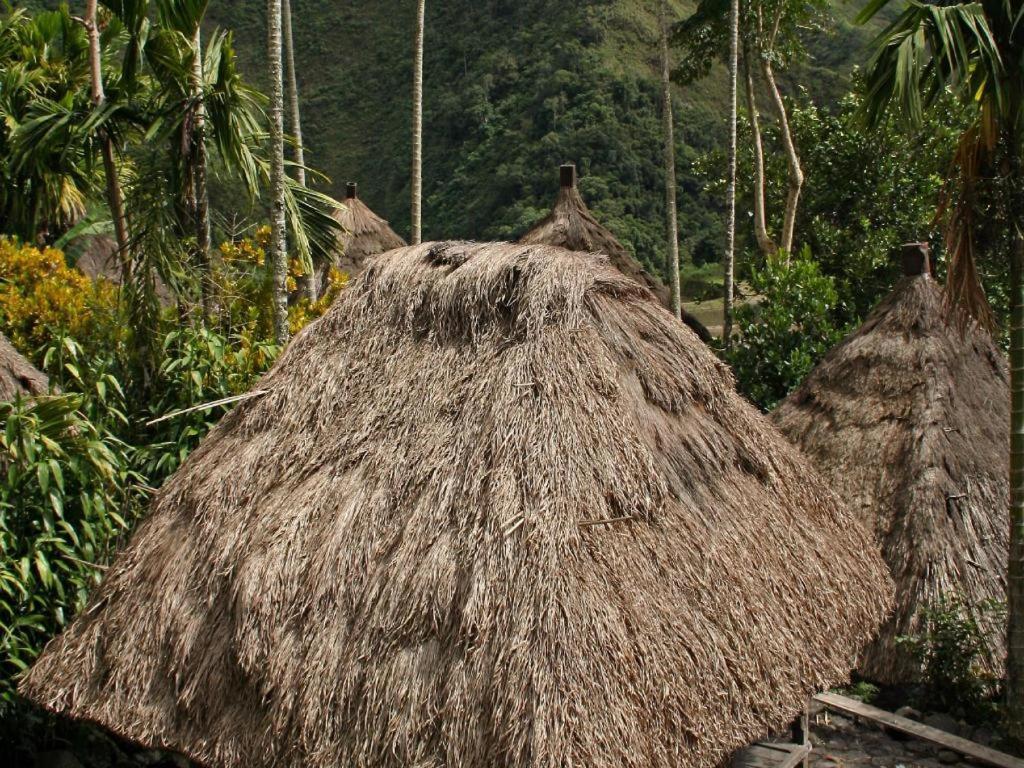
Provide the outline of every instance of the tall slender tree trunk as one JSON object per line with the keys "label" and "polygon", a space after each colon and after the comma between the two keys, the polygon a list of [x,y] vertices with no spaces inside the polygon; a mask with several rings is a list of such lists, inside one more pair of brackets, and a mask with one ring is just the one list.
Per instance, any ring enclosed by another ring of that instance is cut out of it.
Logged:
{"label": "tall slender tree trunk", "polygon": [[668,240],[668,268],[670,280],[671,302],[672,311],[678,319],[682,318],[680,282],[680,263],[678,239],[678,222],[676,188],[674,121],[672,102],[668,38],[669,26],[667,0],[659,0],[663,126],[664,130],[665,194],[667,234]]}
{"label": "tall slender tree trunk", "polygon": [[274,314],[274,335],[277,343],[283,345],[288,341],[287,262],[285,204],[283,97],[282,49],[282,0],[268,0],[267,9],[268,49],[267,54],[270,80],[271,202],[271,240],[266,264],[271,271]]}
{"label": "tall slender tree trunk", "polygon": [[766,220],[764,151],[760,127],[760,120],[758,112],[751,59],[753,55],[750,44],[744,40],[743,63],[745,82],[745,94],[749,125],[751,130],[754,155],[754,187],[753,191],[754,209],[754,225],[755,239],[760,250],[767,256],[776,252],[777,247],[768,234]]}
{"label": "tall slender tree trunk", "polygon": [[[291,0],[282,0],[282,22],[283,44],[290,126],[294,147],[295,177],[300,186],[306,187],[304,147],[301,125],[300,107],[293,41]],[[316,268],[314,264],[311,273],[301,277],[299,282],[302,292],[311,301],[318,299],[317,292]]]}
{"label": "tall slender tree trunk", "polygon": [[215,316],[216,290],[212,272],[211,249],[211,232],[207,178],[206,119],[201,28],[198,24],[193,38],[194,56],[190,84],[195,107],[192,135],[192,179],[194,186],[194,215],[196,246],[196,261],[200,272],[201,300],[204,317],[208,323]]}
{"label": "tall slender tree trunk", "polygon": [[761,57],[762,74],[778,116],[780,133],[788,165],[788,190],[780,246],[788,255],[792,250],[795,223],[804,176],[789,124],[786,107],[776,81],[769,57]]}
{"label": "tall slender tree trunk", "polygon": [[423,103],[423,65],[425,18],[425,0],[418,0],[417,11],[416,36],[414,44],[412,153],[411,194],[411,244],[419,244],[422,239],[422,125]]}
{"label": "tall slender tree trunk", "polygon": [[[100,134],[100,141],[105,175],[107,200],[113,221],[121,271],[122,285],[129,286],[132,276],[132,260],[130,250],[129,232],[123,194],[118,176],[114,145],[108,131],[103,129]],[[102,78],[102,68],[100,36],[97,20],[97,0],[86,0],[84,23],[87,33],[89,49],[90,73],[90,96],[94,107],[99,108],[105,104],[105,95]]]}
{"label": "tall slender tree trunk", "polygon": [[304,150],[301,125],[299,96],[293,42],[291,0],[282,0],[282,25],[289,106],[290,125],[294,143],[294,158],[296,166],[296,179],[302,187],[306,185]]}
{"label": "tall slender tree trunk", "polygon": [[729,71],[730,93],[729,142],[729,178],[727,192],[727,207],[728,215],[724,264],[723,335],[725,349],[731,349],[734,306],[735,237],[736,223],[736,186],[738,138],[737,134],[738,110],[738,94],[739,0],[731,0],[730,13],[730,48]]}
{"label": "tall slender tree trunk", "polygon": [[1024,230],[1024,174],[1021,167],[1020,143],[1014,140],[1019,132],[1011,130],[1008,145],[1011,155],[1011,176],[1010,180],[1012,241],[1010,304],[1011,308],[1010,341],[1011,434],[1010,441],[1010,541],[1007,586],[1008,615],[1007,620],[1007,724],[1010,738],[1018,744],[1024,744]]}

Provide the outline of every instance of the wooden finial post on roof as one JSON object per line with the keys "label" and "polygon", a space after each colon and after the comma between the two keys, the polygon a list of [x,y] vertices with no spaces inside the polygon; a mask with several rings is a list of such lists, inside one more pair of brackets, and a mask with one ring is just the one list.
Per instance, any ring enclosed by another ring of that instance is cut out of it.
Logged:
{"label": "wooden finial post on roof", "polygon": [[354,199],[358,197],[357,190],[357,182],[348,182],[346,186],[346,199]]}
{"label": "wooden finial post on roof", "polygon": [[560,166],[560,183],[561,187],[575,187],[576,183],[576,168],[574,164],[564,164]]}
{"label": "wooden finial post on roof", "polygon": [[908,276],[931,275],[932,271],[930,259],[930,245],[926,242],[913,242],[902,245],[902,263],[904,275]]}

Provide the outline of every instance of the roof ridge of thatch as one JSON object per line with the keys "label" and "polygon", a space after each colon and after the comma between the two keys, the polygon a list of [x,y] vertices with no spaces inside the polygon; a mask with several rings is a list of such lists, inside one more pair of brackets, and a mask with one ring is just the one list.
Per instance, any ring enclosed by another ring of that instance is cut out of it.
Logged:
{"label": "roof ridge of thatch", "polygon": [[391,227],[388,221],[374,212],[358,195],[355,183],[350,182],[347,186],[347,195],[333,216],[341,224],[342,230],[338,236],[340,255],[338,266],[352,275],[358,275],[365,267],[368,258],[407,244]]}
{"label": "roof ridge of thatch", "polygon": [[10,402],[19,397],[31,397],[46,394],[49,388],[49,381],[47,376],[35,367],[15,349],[6,336],[0,333],[0,401]]}
{"label": "roof ridge of thatch", "polygon": [[783,433],[806,452],[878,537],[897,584],[897,611],[867,651],[861,667],[864,674],[885,683],[903,683],[915,679],[920,666],[895,639],[920,631],[920,610],[947,592],[962,592],[989,637],[987,668],[997,673],[1002,665],[1003,641],[1001,628],[976,609],[983,600],[1003,598],[1008,532],[1007,445],[1009,417],[1008,371],[1005,359],[989,334],[977,324],[965,322],[949,304],[940,285],[928,274],[904,276],[859,327],[831,350],[793,393],[771,415]]}
{"label": "roof ridge of thatch", "polygon": [[135,740],[179,751],[212,768],[373,766],[687,768],[716,764],[734,749],[791,720],[812,692],[844,681],[860,645],[871,636],[886,610],[890,582],[866,535],[798,453],[736,392],[727,367],[633,281],[594,256],[541,245],[426,243],[376,258],[322,317],[297,335],[258,386],[269,393],[241,404],[223,419],[156,495],[149,514],[85,611],[44,652],[23,683],[23,692],[51,708],[101,723]]}

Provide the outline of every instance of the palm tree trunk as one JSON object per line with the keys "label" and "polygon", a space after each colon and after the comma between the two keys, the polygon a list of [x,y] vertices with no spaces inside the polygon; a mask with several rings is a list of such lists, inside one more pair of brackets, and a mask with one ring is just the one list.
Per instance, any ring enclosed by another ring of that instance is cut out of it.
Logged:
{"label": "palm tree trunk", "polygon": [[196,245],[196,259],[200,275],[202,309],[208,323],[215,315],[215,285],[212,272],[211,251],[211,229],[209,211],[209,198],[207,182],[206,119],[203,73],[201,26],[197,26],[193,39],[194,55],[191,79],[192,98],[195,102],[195,110],[192,139],[192,178],[194,185],[194,210]]}
{"label": "palm tree trunk", "polygon": [[682,318],[680,287],[680,263],[678,237],[674,132],[674,121],[671,90],[668,38],[668,15],[667,0],[659,0],[663,124],[664,129],[665,195],[668,244],[668,269],[670,280],[671,302],[672,311],[678,319]]}
{"label": "palm tree trunk", "polygon": [[271,271],[274,315],[274,334],[276,342],[282,346],[288,340],[287,271],[284,156],[282,45],[282,0],[268,0],[267,8],[268,22],[268,49],[267,53],[270,80],[271,202],[271,241],[267,257],[268,267]]}
{"label": "palm tree trunk", "polygon": [[1024,215],[1024,175],[1021,171],[1020,144],[1011,140],[1009,144],[1012,168],[1010,182],[1011,195],[1010,220],[1014,229],[1011,254],[1011,288],[1010,293],[1011,319],[1009,340],[1010,350],[1011,425],[1010,454],[1010,542],[1007,587],[1007,724],[1010,738],[1018,744],[1024,744],[1024,233],[1021,228]]}
{"label": "palm tree trunk", "polygon": [[289,103],[291,131],[294,142],[294,159],[296,166],[296,179],[302,187],[306,185],[304,149],[301,126],[299,98],[293,43],[292,24],[291,0],[282,0],[282,29]]}
{"label": "palm tree trunk", "polygon": [[411,208],[411,244],[420,244],[422,237],[421,217],[422,193],[422,122],[423,100],[423,64],[425,17],[425,0],[418,0],[416,34],[414,46],[412,163],[411,185],[412,189]]}
{"label": "palm tree trunk", "polygon": [[[132,261],[130,251],[129,233],[123,193],[117,171],[114,145],[108,131],[104,129],[100,135],[100,140],[106,184],[106,194],[113,221],[121,271],[122,285],[128,286],[132,277]],[[86,0],[84,23],[88,37],[91,85],[91,100],[94,107],[99,108],[106,102],[102,79],[102,66],[100,40],[100,35],[97,23],[97,0]]]}
{"label": "palm tree trunk", "polygon": [[723,331],[723,341],[726,349],[731,349],[731,343],[734,307],[735,234],[736,224],[736,189],[738,132],[737,128],[738,74],[739,0],[731,0],[730,15],[730,49],[729,70],[730,92],[730,111],[729,178],[727,192],[727,206],[728,214],[724,268]]}
{"label": "palm tree trunk", "polygon": [[[290,125],[294,146],[295,178],[302,187],[306,186],[304,147],[301,125],[299,95],[295,62],[292,26],[291,0],[282,0],[282,22],[283,44]],[[315,266],[310,274],[302,276],[299,281],[302,292],[311,302],[317,299],[317,282],[315,278],[316,271]]]}
{"label": "palm tree trunk", "polygon": [[779,118],[780,133],[788,165],[788,189],[780,247],[788,255],[792,250],[795,222],[800,194],[804,180],[804,176],[789,124],[786,108],[777,84],[769,57],[762,57],[761,62],[762,73]]}
{"label": "palm tree trunk", "polygon": [[764,153],[751,63],[752,51],[748,42],[744,41],[743,61],[745,80],[745,94],[749,125],[751,130],[754,155],[754,223],[755,239],[759,248],[766,256],[775,253],[777,247],[768,234],[766,225],[765,178]]}

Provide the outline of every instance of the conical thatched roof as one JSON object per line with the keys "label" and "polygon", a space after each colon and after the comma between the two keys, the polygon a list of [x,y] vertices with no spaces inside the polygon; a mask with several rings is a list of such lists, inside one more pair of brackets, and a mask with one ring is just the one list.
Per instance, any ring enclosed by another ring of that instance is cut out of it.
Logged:
{"label": "conical thatched roof", "polygon": [[17,351],[4,335],[0,333],[0,401],[7,402],[13,401],[20,395],[24,397],[46,394],[48,390],[48,379],[46,375],[37,369]]}
{"label": "conical thatched roof", "polygon": [[739,395],[725,366],[642,289],[597,258],[544,246],[428,242],[377,258],[321,319],[299,334],[258,386],[270,391],[229,413],[156,496],[149,517],[113,566],[90,606],[43,654],[23,684],[24,694],[61,712],[100,722],[133,739],[181,751],[214,768],[373,766],[662,768],[708,765],[795,715],[809,693],[841,681],[881,620],[891,588],[880,556],[805,460]]}
{"label": "conical thatched roof", "polygon": [[[518,242],[524,244],[545,244],[582,252],[605,254],[616,269],[643,285],[655,295],[664,307],[671,309],[671,296],[670,289],[643,267],[615,237],[611,232],[599,223],[586,206],[576,184],[576,167],[570,163],[560,167],[560,189],[551,213],[520,238]],[[706,342],[711,340],[711,333],[695,318],[684,311],[683,321]]]}
{"label": "conical thatched roof", "polygon": [[[1004,600],[1009,531],[1008,504],[1009,389],[1007,368],[1002,355],[986,333],[972,326],[963,334],[947,321],[942,289],[921,265],[928,263],[919,254],[915,265],[908,257],[908,274],[859,329],[829,353],[804,382],[771,416],[780,429],[810,456],[857,515],[876,532],[896,583],[896,612],[865,655],[861,670],[869,677],[887,684],[915,679],[919,667],[895,639],[919,630],[918,609],[958,593],[972,605],[986,599]],[[993,629],[992,667],[1001,668],[1004,650],[1001,627]]]}
{"label": "conical thatched roof", "polygon": [[346,198],[342,206],[335,213],[335,217],[343,227],[338,239],[341,252],[338,262],[339,267],[353,277],[361,273],[369,257],[406,245],[405,241],[389,227],[388,222],[377,215],[358,197],[356,183],[349,183],[347,187]]}
{"label": "conical thatched roof", "polygon": [[[97,235],[86,235],[81,238],[82,248],[74,265],[78,270],[93,280],[105,280],[117,286],[122,285],[122,272],[116,240],[107,235],[99,234]],[[173,303],[174,296],[172,291],[160,276],[154,273],[153,277],[155,294],[159,302],[165,306]]]}

